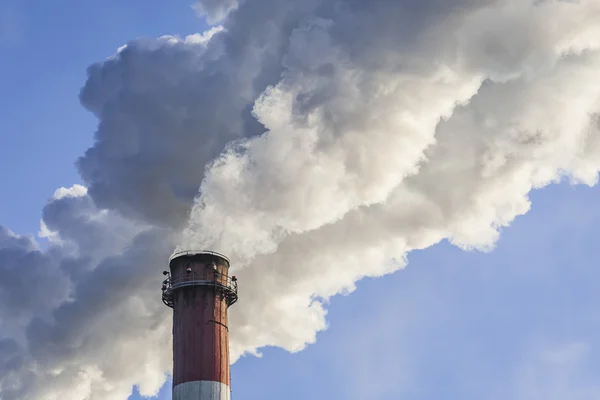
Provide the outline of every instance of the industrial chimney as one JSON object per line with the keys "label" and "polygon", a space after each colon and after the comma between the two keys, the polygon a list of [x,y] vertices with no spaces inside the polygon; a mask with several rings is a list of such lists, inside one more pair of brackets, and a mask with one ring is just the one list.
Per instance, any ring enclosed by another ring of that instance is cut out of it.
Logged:
{"label": "industrial chimney", "polygon": [[163,302],[173,309],[173,400],[227,400],[231,399],[229,346],[228,337],[228,308],[238,300],[236,277],[228,277],[230,262],[226,256],[212,251],[182,251],[171,255],[169,262],[170,272],[164,271],[168,278],[163,282],[162,293]]}

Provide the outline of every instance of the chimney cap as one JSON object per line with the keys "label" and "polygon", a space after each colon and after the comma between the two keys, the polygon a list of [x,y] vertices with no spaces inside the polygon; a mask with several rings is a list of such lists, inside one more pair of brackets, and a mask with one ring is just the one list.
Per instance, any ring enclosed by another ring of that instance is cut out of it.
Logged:
{"label": "chimney cap", "polygon": [[215,256],[224,260],[230,265],[230,259],[224,255],[220,253],[208,250],[183,250],[181,251],[177,251],[171,255],[169,259],[169,263],[175,259],[180,257],[200,255],[210,255]]}

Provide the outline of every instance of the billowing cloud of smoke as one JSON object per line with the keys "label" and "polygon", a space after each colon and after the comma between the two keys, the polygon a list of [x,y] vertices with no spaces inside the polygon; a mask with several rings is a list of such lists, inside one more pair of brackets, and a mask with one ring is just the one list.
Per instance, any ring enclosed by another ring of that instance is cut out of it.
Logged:
{"label": "billowing cloud of smoke", "polygon": [[201,11],[225,24],[205,35],[135,41],[123,47],[113,58],[89,68],[89,78],[81,94],[82,103],[100,119],[95,144],[77,163],[88,188],[60,189],[44,210],[42,234],[50,240],[49,249],[42,251],[33,239],[0,229],[0,297],[0,363],[0,397],[4,399],[125,399],[135,383],[148,395],[160,386],[170,367],[170,313],[159,300],[160,272],[174,246],[217,249],[231,256],[242,286],[242,300],[231,309],[233,359],[269,344],[298,352],[326,327],[324,301],[335,294],[350,292],[358,279],[390,273],[404,266],[406,253],[446,239],[466,249],[490,250],[503,227],[529,209],[528,192],[566,177],[575,183],[595,184],[600,166],[600,4],[596,1],[453,0],[401,1],[248,0],[244,2],[202,1]]}
{"label": "billowing cloud of smoke", "polygon": [[[402,266],[405,253],[447,239],[464,248],[489,249],[498,237],[499,229],[529,209],[528,192],[566,176],[577,182],[595,184],[600,163],[598,127],[594,113],[598,111],[600,86],[594,82],[600,62],[596,28],[599,6],[596,2],[565,3],[492,2],[486,7],[456,9],[457,4],[447,13],[375,1],[367,3],[351,3],[333,19],[311,19],[293,31],[281,81],[261,94],[252,111],[267,130],[263,135],[232,144],[208,169],[182,247],[215,248],[232,256],[242,282],[250,282],[251,299],[260,298],[260,313],[243,305],[232,310],[234,320],[245,329],[234,330],[234,354],[272,343],[295,351],[314,340],[314,333],[325,326],[323,306],[314,298],[325,298],[351,288],[362,277],[383,275]],[[413,20],[408,38],[404,24],[381,24],[387,19],[401,22],[406,15],[426,16],[423,26]],[[361,27],[370,34],[359,39],[347,33]],[[276,324],[291,329],[273,330]]]}
{"label": "billowing cloud of smoke", "polygon": [[150,301],[156,291],[156,280],[151,271],[156,271],[175,243],[166,231],[133,223],[108,210],[99,210],[81,185],[68,189],[59,189],[44,210],[44,233],[51,241],[50,248],[42,253],[32,238],[18,236],[5,228],[0,228],[0,264],[3,277],[0,287],[0,317],[3,321],[0,342],[0,399],[123,399],[129,396],[133,384],[139,384],[143,393],[152,394],[160,387],[171,356],[169,352],[169,316],[158,303]]}

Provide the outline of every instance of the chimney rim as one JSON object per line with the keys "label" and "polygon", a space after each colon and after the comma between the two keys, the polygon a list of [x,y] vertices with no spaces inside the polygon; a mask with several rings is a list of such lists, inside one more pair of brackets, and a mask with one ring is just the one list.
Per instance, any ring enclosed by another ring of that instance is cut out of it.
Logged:
{"label": "chimney rim", "polygon": [[182,251],[177,251],[172,254],[169,258],[169,264],[174,260],[181,257],[200,255],[210,255],[218,257],[224,260],[230,265],[230,259],[226,256],[221,253],[209,250],[180,250]]}

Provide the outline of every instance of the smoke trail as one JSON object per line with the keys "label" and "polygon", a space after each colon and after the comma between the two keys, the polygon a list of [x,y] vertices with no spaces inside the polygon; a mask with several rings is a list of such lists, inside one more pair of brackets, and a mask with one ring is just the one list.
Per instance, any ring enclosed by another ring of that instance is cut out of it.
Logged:
{"label": "smoke trail", "polygon": [[[293,351],[315,340],[315,332],[325,326],[323,305],[315,300],[353,289],[354,282],[366,276],[379,276],[403,267],[406,252],[448,239],[462,248],[491,249],[501,229],[529,209],[528,192],[566,177],[577,183],[596,184],[600,157],[597,118],[600,90],[596,77],[600,61],[594,28],[582,22],[599,15],[597,3],[544,2],[539,4],[496,2],[487,7],[450,12],[435,22],[436,13],[427,14],[427,25],[410,27],[417,35],[404,44],[403,25],[380,24],[384,19],[400,20],[411,7],[374,1],[367,4],[353,2],[335,19],[310,19],[292,33],[282,80],[266,90],[256,102],[252,113],[268,129],[263,135],[234,143],[208,168],[181,247],[214,248],[231,255],[237,267],[245,267],[236,274],[249,285],[251,303],[232,309],[232,321],[245,329],[233,331],[234,355],[272,343]],[[370,33],[357,44],[356,38],[346,34],[360,27]],[[380,43],[388,38],[398,38],[393,51]],[[550,27],[545,21],[555,15],[563,16]],[[279,324],[303,329],[271,329]],[[252,312],[258,302],[262,312]]]}
{"label": "smoke trail", "polygon": [[324,299],[353,290],[355,282],[366,276],[382,276],[404,266],[406,253],[446,239],[466,249],[490,250],[503,227],[530,208],[528,192],[563,179],[595,185],[600,167],[600,5],[597,1],[433,0],[423,1],[289,0],[205,1],[196,9],[224,25],[204,35],[130,42],[110,59],[90,67],[80,101],[100,119],[94,145],[76,162],[87,188],[59,189],[43,211],[42,235],[50,240],[50,249],[41,252],[34,240],[0,228],[0,293],[0,381],[0,399],[126,399],[135,383],[145,395],[158,390],[170,368],[170,314],[160,301],[157,282],[173,247],[208,247],[232,256],[243,288],[243,299],[231,311],[233,359],[269,344],[298,352],[326,327]]}

